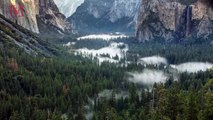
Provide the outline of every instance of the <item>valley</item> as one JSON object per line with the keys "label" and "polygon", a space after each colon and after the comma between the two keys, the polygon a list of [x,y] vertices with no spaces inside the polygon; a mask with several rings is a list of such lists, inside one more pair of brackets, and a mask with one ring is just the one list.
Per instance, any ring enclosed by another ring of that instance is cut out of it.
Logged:
{"label": "valley", "polygon": [[[0,120],[178,120],[182,119],[187,120],[211,120],[213,117],[213,88],[213,36],[212,7],[209,1],[205,0],[127,0],[64,0],[63,2],[59,0],[18,0],[12,1],[0,0]],[[14,5],[18,6],[19,4],[23,5],[25,14],[21,17],[17,16],[12,17],[7,15],[9,10],[7,6]]]}
{"label": "valley", "polygon": [[[125,84],[125,82],[134,83],[137,87],[137,95],[141,101],[141,90],[145,88],[145,91],[153,91],[153,85],[158,84],[166,84],[170,81],[179,82],[184,79],[183,76],[189,76],[188,80],[190,79],[194,79],[195,76],[208,73],[213,66],[213,54],[213,50],[210,41],[197,44],[189,42],[176,43],[154,42],[149,42],[141,44],[134,42],[135,38],[134,37],[125,35],[116,33],[118,34],[93,34],[80,37],[76,38],[76,40],[62,45],[72,54],[79,55],[96,62],[95,63],[99,66],[112,64],[111,65],[124,69],[125,68],[123,76],[125,81],[122,81],[121,84]],[[123,88],[119,85],[112,89],[106,89],[102,91],[99,91],[97,98],[92,97],[88,98],[89,102],[85,107],[86,113],[86,119],[92,119],[95,115],[94,102],[97,100],[104,100],[111,101],[113,95],[115,100],[129,99],[131,97],[129,91]],[[204,49],[208,47],[208,50]],[[199,56],[196,54],[200,53]]]}

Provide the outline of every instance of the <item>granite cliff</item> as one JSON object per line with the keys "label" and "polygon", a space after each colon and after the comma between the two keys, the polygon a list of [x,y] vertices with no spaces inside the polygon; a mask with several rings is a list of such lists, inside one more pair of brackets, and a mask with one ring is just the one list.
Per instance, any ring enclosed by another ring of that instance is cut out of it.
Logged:
{"label": "granite cliff", "polygon": [[40,56],[51,57],[57,55],[58,55],[59,52],[57,48],[53,45],[43,40],[37,36],[32,32],[21,26],[11,21],[4,16],[0,14],[0,49],[4,51],[11,50],[9,49],[16,48],[18,52],[18,50],[23,50],[27,53],[33,56]]}
{"label": "granite cliff", "polygon": [[190,37],[197,38],[203,38],[208,39],[213,33],[213,5],[211,1],[209,0],[192,0],[188,1],[184,0],[143,0],[141,6],[141,10],[138,19],[137,29],[136,33],[137,39],[141,42],[153,40],[158,40],[160,39],[168,41],[175,40],[180,41]]}
{"label": "granite cliff", "polygon": [[5,17],[18,24],[29,30],[30,30],[36,33],[47,34],[53,34],[57,33],[62,34],[68,33],[72,31],[70,23],[66,21],[66,17],[62,14],[59,11],[53,0],[0,0],[0,14],[4,15]]}

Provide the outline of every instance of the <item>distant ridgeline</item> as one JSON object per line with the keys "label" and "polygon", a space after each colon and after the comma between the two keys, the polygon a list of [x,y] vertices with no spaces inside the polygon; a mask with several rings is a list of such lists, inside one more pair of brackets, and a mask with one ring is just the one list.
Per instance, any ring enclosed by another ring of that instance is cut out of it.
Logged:
{"label": "distant ridgeline", "polygon": [[57,33],[61,34],[72,33],[71,26],[66,20],[65,16],[59,12],[59,11],[53,0],[0,0],[0,14],[2,14],[7,18],[29,30],[30,30],[36,33],[47,34],[53,34]]}
{"label": "distant ridgeline", "polygon": [[92,33],[90,32],[96,33],[117,32],[127,32],[134,33],[140,4],[141,4],[141,0],[85,0],[84,3],[79,6],[74,14],[70,17],[68,19],[74,26],[77,31],[83,33]]}

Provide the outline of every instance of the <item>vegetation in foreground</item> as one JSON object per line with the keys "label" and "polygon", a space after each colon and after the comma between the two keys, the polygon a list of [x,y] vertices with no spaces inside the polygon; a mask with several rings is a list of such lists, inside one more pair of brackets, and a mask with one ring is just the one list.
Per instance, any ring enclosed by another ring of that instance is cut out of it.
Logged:
{"label": "vegetation in foreground", "polygon": [[[88,105],[88,98],[94,98],[93,119],[96,120],[121,120],[125,119],[130,120],[156,120],[160,119],[171,120],[177,120],[181,119],[192,120],[211,120],[213,117],[213,93],[212,89],[213,85],[213,71],[201,72],[197,74],[192,74],[184,73],[180,75],[179,81],[168,80],[165,84],[155,84],[151,90],[149,90],[145,87],[130,83],[126,80],[125,75],[126,72],[136,70],[142,70],[136,65],[131,65],[128,67],[121,67],[108,63],[104,63],[100,66],[88,59],[72,55],[60,58],[33,57],[18,49],[12,44],[9,43],[5,44],[1,44],[0,57],[0,120],[43,120],[47,119],[56,120],[64,119],[73,120],[84,120],[85,116],[84,105]],[[97,99],[98,93],[105,89],[129,91],[129,97],[125,98],[115,99],[114,94],[109,100],[103,99]],[[176,51],[175,58],[184,59],[176,54],[185,54],[187,51]],[[194,56],[201,57],[195,52],[189,52]],[[150,53],[155,52],[154,48],[150,49]],[[197,49],[202,50],[202,48]]]}

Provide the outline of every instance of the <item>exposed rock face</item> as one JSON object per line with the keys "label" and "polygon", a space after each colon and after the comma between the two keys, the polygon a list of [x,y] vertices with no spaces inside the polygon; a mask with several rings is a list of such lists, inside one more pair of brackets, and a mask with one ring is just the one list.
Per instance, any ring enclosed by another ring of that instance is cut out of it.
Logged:
{"label": "exposed rock face", "polygon": [[131,22],[136,22],[136,19],[138,16],[140,8],[141,0],[127,0],[129,1],[123,0],[115,0],[113,5],[110,11],[110,21],[114,22],[117,21],[117,20],[122,18],[125,17],[133,18],[133,21]]}
{"label": "exposed rock face", "polygon": [[201,36],[207,37],[213,33],[213,5],[211,0],[200,0],[192,6],[192,20],[197,21],[198,21],[199,24],[197,26],[193,26],[196,28],[197,35],[203,37]]}
{"label": "exposed rock face", "polygon": [[92,32],[90,31],[99,32],[107,32],[112,31],[110,32],[117,31],[134,31],[136,19],[139,12],[139,9],[141,0],[90,0],[85,0],[84,2],[69,19],[74,25],[79,32]]}
{"label": "exposed rock face", "polygon": [[62,33],[62,34],[66,33],[70,33],[72,32],[71,28],[71,24],[70,23],[66,21],[66,17],[61,13],[60,14],[59,10],[53,0],[40,0],[39,5],[39,14],[37,16],[39,29],[41,33],[49,32],[50,34],[53,33],[53,34],[57,31],[58,33]]}
{"label": "exposed rock face", "polygon": [[[42,56],[50,57],[55,55],[58,54],[58,50],[53,46],[45,41],[44,41],[35,35],[35,34],[21,26],[11,21],[4,16],[0,14],[0,48],[3,49],[6,47],[5,50],[10,49],[11,46],[16,46],[23,49],[25,52],[33,56],[43,55]],[[10,47],[7,46],[10,45]]]}
{"label": "exposed rock face", "polygon": [[54,0],[60,11],[61,12],[67,17],[70,17],[74,12],[75,14],[76,9],[83,3],[84,3],[84,0],[63,0],[63,2],[60,0]]}
{"label": "exposed rock face", "polygon": [[207,0],[195,0],[191,3],[186,4],[182,2],[180,1],[182,0],[143,0],[140,14],[138,18],[137,30],[136,34],[139,41],[142,42],[152,40],[156,40],[160,39],[167,40],[182,40],[188,37],[192,36],[196,38],[202,37],[207,38],[213,33],[213,4],[212,4]]}
{"label": "exposed rock face", "polygon": [[[39,32],[37,24],[36,16],[39,12],[39,7],[38,0],[33,0],[30,2],[25,3],[20,0],[0,0],[0,13],[2,14],[6,17],[12,21],[16,22],[20,25],[28,29],[33,31],[34,32],[39,33]],[[18,11],[21,5],[24,5],[25,12],[23,16],[22,16],[20,12],[16,15],[15,16],[14,11],[12,15],[11,14],[10,12],[12,5],[14,5]]]}
{"label": "exposed rock face", "polygon": [[[45,33],[44,31],[49,31],[51,30],[51,32],[62,33],[71,32],[71,25],[66,21],[65,16],[60,13],[57,7],[53,1],[54,0],[0,0],[0,13],[4,15],[7,19],[8,18],[18,24],[36,33],[46,34]],[[12,7],[16,9],[11,9]],[[50,29],[50,30],[46,30],[46,29]]]}

